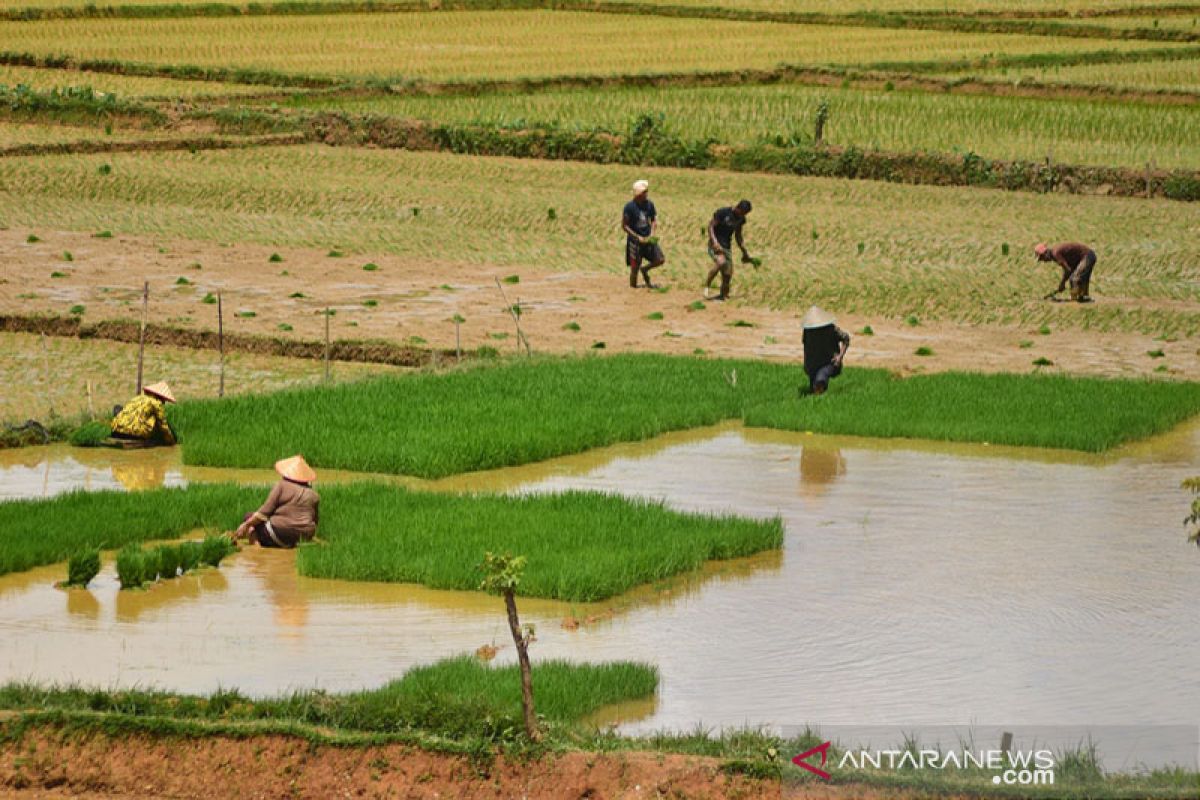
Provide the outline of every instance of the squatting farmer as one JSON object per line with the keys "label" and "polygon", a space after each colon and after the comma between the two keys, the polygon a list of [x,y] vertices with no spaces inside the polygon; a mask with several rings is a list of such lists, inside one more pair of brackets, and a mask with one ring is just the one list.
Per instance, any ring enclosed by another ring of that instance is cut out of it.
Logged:
{"label": "squatting farmer", "polygon": [[822,395],[827,389],[830,380],[841,373],[845,355],[850,345],[850,336],[835,324],[835,317],[816,306],[811,306],[802,321],[802,341],[804,357],[804,368],[809,378],[811,394]]}
{"label": "squatting farmer", "polygon": [[230,536],[235,541],[244,538],[265,548],[293,548],[301,541],[309,541],[314,537],[319,518],[319,495],[311,486],[317,475],[300,454],[276,462],[274,466],[281,479],[271,490],[265,502],[258,510],[246,515],[243,522]]}
{"label": "squatting farmer", "polygon": [[630,286],[637,289],[639,270],[644,280],[645,287],[651,289],[658,288],[651,282],[649,270],[659,267],[665,262],[665,257],[655,235],[657,224],[656,208],[648,196],[649,184],[647,180],[638,180],[633,185],[633,198],[625,204],[623,211],[622,227],[627,235],[626,250],[626,263],[630,270]]}
{"label": "squatting farmer", "polygon": [[111,426],[113,437],[119,439],[153,442],[174,446],[176,438],[166,419],[164,403],[177,402],[167,383],[159,382],[143,387],[142,393],[122,406],[114,408],[114,416]]}
{"label": "squatting farmer", "polygon": [[1087,246],[1076,241],[1049,246],[1045,243],[1038,243],[1034,248],[1038,262],[1056,262],[1062,270],[1062,277],[1055,291],[1047,295],[1043,299],[1052,299],[1065,290],[1069,282],[1071,299],[1077,302],[1092,302],[1089,292],[1090,279],[1096,260],[1096,252]]}
{"label": "squatting farmer", "polygon": [[728,298],[733,272],[732,244],[735,240],[741,252],[743,263],[754,263],[744,245],[743,228],[747,216],[752,209],[752,202],[743,198],[734,207],[723,207],[716,210],[708,226],[707,250],[715,265],[708,273],[704,289],[704,297],[709,297],[712,283],[717,275],[721,274],[721,286],[719,296],[715,299],[723,301]]}

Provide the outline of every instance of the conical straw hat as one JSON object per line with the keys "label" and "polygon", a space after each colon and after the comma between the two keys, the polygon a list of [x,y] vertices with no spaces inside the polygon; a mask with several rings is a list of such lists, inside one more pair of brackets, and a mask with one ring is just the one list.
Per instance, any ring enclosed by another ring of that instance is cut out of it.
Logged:
{"label": "conical straw hat", "polygon": [[806,313],[802,321],[802,327],[806,329],[813,329],[835,324],[836,321],[833,315],[814,305]]}
{"label": "conical straw hat", "polygon": [[316,474],[301,455],[296,455],[276,462],[274,467],[278,474],[287,479],[303,483],[309,483],[316,479]]}
{"label": "conical straw hat", "polygon": [[143,387],[143,393],[151,394],[156,396],[167,402],[177,402],[167,383],[162,381]]}

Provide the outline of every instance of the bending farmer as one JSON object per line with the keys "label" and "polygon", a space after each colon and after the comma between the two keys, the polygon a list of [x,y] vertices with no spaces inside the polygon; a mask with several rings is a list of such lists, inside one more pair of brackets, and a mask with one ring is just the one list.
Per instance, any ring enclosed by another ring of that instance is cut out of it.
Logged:
{"label": "bending farmer", "polygon": [[111,425],[113,438],[147,441],[157,441],[167,445],[175,445],[176,438],[165,417],[164,402],[177,402],[166,382],[159,382],[142,388],[142,393],[121,407],[114,409],[114,417]]}
{"label": "bending farmer", "polygon": [[1062,293],[1069,283],[1071,288],[1071,299],[1078,302],[1091,302],[1089,291],[1090,278],[1096,261],[1096,253],[1086,245],[1072,242],[1058,244],[1052,247],[1044,243],[1037,244],[1034,249],[1039,262],[1055,262],[1062,268],[1062,278],[1056,290],[1043,299],[1051,299]]}
{"label": "bending farmer", "polygon": [[258,510],[246,515],[243,522],[231,535],[234,541],[243,538],[267,548],[293,548],[301,541],[309,541],[314,537],[319,517],[319,495],[310,487],[317,475],[299,454],[276,462],[274,466],[281,479],[271,490],[265,502]]}
{"label": "bending farmer", "polygon": [[721,290],[717,299],[722,301],[728,298],[733,271],[732,242],[735,238],[742,255],[742,263],[751,263],[753,260],[744,247],[743,228],[747,216],[753,208],[750,200],[742,199],[734,207],[723,207],[716,210],[708,226],[708,253],[715,265],[707,276],[703,295],[708,298],[712,283],[717,274],[721,274]]}
{"label": "bending farmer", "polygon": [[836,325],[834,316],[813,305],[806,314],[802,322],[803,329],[802,340],[804,356],[804,367],[810,382],[810,391],[814,394],[819,395],[825,392],[831,379],[841,373],[844,357],[850,345],[850,336]]}
{"label": "bending farmer", "polygon": [[[630,286],[636,289],[639,270],[647,288],[657,288],[650,280],[649,270],[661,266],[666,260],[654,234],[657,226],[656,211],[654,204],[648,197],[649,182],[639,179],[633,185],[633,199],[626,204],[623,210],[622,227],[627,235],[626,252],[626,262],[630,270]],[[643,266],[644,261],[648,262],[648,266]]]}

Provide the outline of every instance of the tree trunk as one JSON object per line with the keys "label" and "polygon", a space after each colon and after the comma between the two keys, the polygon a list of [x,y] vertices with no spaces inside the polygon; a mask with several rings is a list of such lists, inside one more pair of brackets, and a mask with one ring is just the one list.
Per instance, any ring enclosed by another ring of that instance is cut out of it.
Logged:
{"label": "tree trunk", "polygon": [[519,662],[522,686],[522,701],[526,734],[533,742],[541,738],[537,726],[532,687],[531,668],[528,653],[527,642],[521,631],[513,590],[509,589],[504,592],[504,597],[510,629],[517,649]]}

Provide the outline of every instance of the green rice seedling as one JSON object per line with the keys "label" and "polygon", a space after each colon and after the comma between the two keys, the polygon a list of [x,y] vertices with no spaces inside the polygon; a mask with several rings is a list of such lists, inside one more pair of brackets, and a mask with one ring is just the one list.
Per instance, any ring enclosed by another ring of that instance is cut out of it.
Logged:
{"label": "green rice seedling", "polygon": [[73,254],[69,251],[64,251],[62,255],[62,260],[66,262],[74,262]]}
{"label": "green rice seedling", "polygon": [[289,299],[304,299],[308,296],[301,292],[294,292],[288,295]]}
{"label": "green rice seedling", "polygon": [[85,305],[79,304],[75,304],[69,309],[69,313],[74,316],[81,316],[85,313],[86,309]]}
{"label": "green rice seedling", "polygon": [[581,330],[581,327],[577,321],[571,321],[562,325],[562,329],[570,331],[577,332]]}
{"label": "green rice seedling", "polygon": [[161,579],[168,580],[177,578],[181,564],[181,558],[180,547],[175,545],[161,545],[155,548],[158,565],[158,569]]}
{"label": "green rice seedling", "polygon": [[374,299],[367,299],[362,301],[362,306],[369,308],[374,308],[379,305],[378,301]]}
{"label": "green rice seedling", "polygon": [[681,338],[682,334],[672,331],[668,330],[663,332],[663,337],[670,338]]}
{"label": "green rice seedling", "polygon": [[1151,358],[1161,358],[1165,357],[1165,352],[1161,348],[1156,350],[1147,351],[1147,355]]}
{"label": "green rice seedling", "polygon": [[920,319],[915,315],[909,314],[905,319],[905,323],[911,327],[915,327],[920,325]]}
{"label": "green rice seedling", "polygon": [[487,335],[492,339],[502,341],[509,338],[509,334],[506,332],[492,332]]}
{"label": "green rice seedling", "polygon": [[26,239],[26,243],[32,244],[34,243],[38,243],[42,241],[37,235],[33,234],[29,234]]}
{"label": "green rice seedling", "polygon": [[420,213],[420,208],[415,206],[411,208],[411,214],[413,218],[419,217]]}
{"label": "green rice seedling", "polygon": [[98,169],[98,173],[102,176],[109,176],[112,172],[112,168],[111,164],[106,163],[101,165]]}
{"label": "green rice seedling", "polygon": [[706,355],[706,351],[702,348],[697,347],[693,351],[693,356],[702,356]]}
{"label": "green rice seedling", "polygon": [[1033,347],[1034,343],[1032,340],[1023,340],[1018,343],[1019,349],[1029,349]]}
{"label": "green rice seedling", "polygon": [[865,250],[865,243],[861,241],[857,243],[857,252],[860,256],[864,254]]}
{"label": "green rice seedling", "polygon": [[331,317],[337,315],[337,309],[326,308],[316,312],[317,314]]}
{"label": "green rice seedling", "polygon": [[142,573],[143,583],[153,583],[157,581],[162,573],[162,566],[160,558],[160,554],[156,548],[142,550]]}
{"label": "green rice seedling", "polygon": [[444,291],[449,291],[451,292],[456,291],[454,287],[448,284],[441,284],[438,288]]}
{"label": "green rice seedling", "polygon": [[379,270],[379,266],[372,262],[368,262],[361,267],[363,271],[373,272]]}
{"label": "green rice seedling", "polygon": [[934,351],[930,348],[926,346],[920,346],[913,352],[917,356],[925,357],[934,355]]}
{"label": "green rice seedling", "polygon": [[69,587],[85,588],[88,584],[100,571],[101,563],[99,549],[89,548],[73,554],[68,561],[68,576],[65,585]]}
{"label": "green rice seedling", "polygon": [[703,302],[699,300],[695,300],[689,304],[686,308],[689,312],[694,311],[704,310],[706,306]]}
{"label": "green rice seedling", "polygon": [[1050,325],[1044,324],[1039,327],[1037,333],[1044,336],[1051,334],[1051,330]]}
{"label": "green rice seedling", "polygon": [[113,233],[108,230],[103,230],[92,234],[92,238],[103,239],[108,239],[113,238]]}
{"label": "green rice seedling", "polygon": [[1162,364],[1155,367],[1154,372],[1159,373],[1164,373],[1169,371],[1169,367],[1165,364]]}
{"label": "green rice seedling", "polygon": [[175,282],[175,285],[180,286],[186,286],[191,285],[191,281],[187,278],[183,276],[178,276]]}
{"label": "green rice seedling", "polygon": [[278,274],[283,277],[287,277],[290,276],[290,272],[287,270],[283,270]]}
{"label": "green rice seedling", "polygon": [[89,421],[72,432],[67,440],[70,445],[80,447],[94,447],[98,446],[111,436],[111,429],[108,423],[100,421]]}
{"label": "green rice seedling", "polygon": [[280,254],[276,253],[272,253],[267,260],[271,263],[278,263],[283,262],[283,258]]}
{"label": "green rice seedling", "polygon": [[557,218],[557,213],[555,208],[551,207],[547,209],[547,219],[550,221],[555,221]]}
{"label": "green rice seedling", "polygon": [[664,319],[664,312],[656,311],[648,314],[646,317],[647,320],[655,321],[659,321]]}
{"label": "green rice seedling", "polygon": [[1010,252],[1010,247],[1008,243],[1004,242],[1001,246],[1001,252],[1002,256],[1008,256]]}
{"label": "green rice seedling", "polygon": [[55,279],[67,277],[66,273],[59,271],[53,271],[49,274],[51,279]]}
{"label": "green rice seedling", "polygon": [[502,283],[509,284],[520,284],[520,276],[516,274],[512,274],[507,276],[502,279]]}
{"label": "green rice seedling", "polygon": [[746,328],[754,328],[758,327],[756,323],[754,323],[740,319],[739,319],[727,324],[729,327]]}
{"label": "green rice seedling", "polygon": [[340,258],[344,257],[344,254],[341,250],[333,249],[327,252],[327,257],[336,258]]}
{"label": "green rice seedling", "polygon": [[595,341],[590,345],[591,349],[606,349],[606,342],[602,341]]}
{"label": "green rice seedling", "polygon": [[277,326],[277,330],[284,332],[290,332],[294,330],[293,326],[287,323],[279,323]]}
{"label": "green rice seedling", "polygon": [[235,316],[241,318],[255,318],[257,315],[255,311],[249,310],[236,311]]}
{"label": "green rice seedling", "polygon": [[768,335],[764,336],[763,343],[766,345],[770,345],[777,344],[778,340],[775,336]]}
{"label": "green rice seedling", "polygon": [[144,572],[144,558],[143,551],[137,544],[131,544],[119,550],[116,560],[116,569],[121,590],[140,588],[145,581]]}
{"label": "green rice seedling", "polygon": [[201,302],[205,304],[217,304],[217,299],[216,295],[210,292],[211,293],[206,293]]}
{"label": "green rice seedling", "polygon": [[202,266],[200,262],[191,262],[187,268],[193,270],[201,270]]}
{"label": "green rice seedling", "polygon": [[1054,362],[1049,359],[1044,357],[1040,357],[1031,362],[1035,367],[1052,366]]}
{"label": "green rice seedling", "polygon": [[568,297],[568,301],[573,303],[578,302],[586,302],[588,298],[581,296],[573,295]]}
{"label": "green rice seedling", "polygon": [[865,325],[858,333],[865,336],[873,336],[874,334],[873,328],[869,325]]}
{"label": "green rice seedling", "polygon": [[202,564],[203,556],[203,547],[202,542],[193,540],[180,543],[178,547],[179,559],[179,566],[182,573],[186,573],[196,569]]}
{"label": "green rice seedling", "polygon": [[228,537],[216,535],[210,535],[205,537],[201,543],[200,559],[203,566],[217,567],[225,557],[236,551],[236,547]]}

